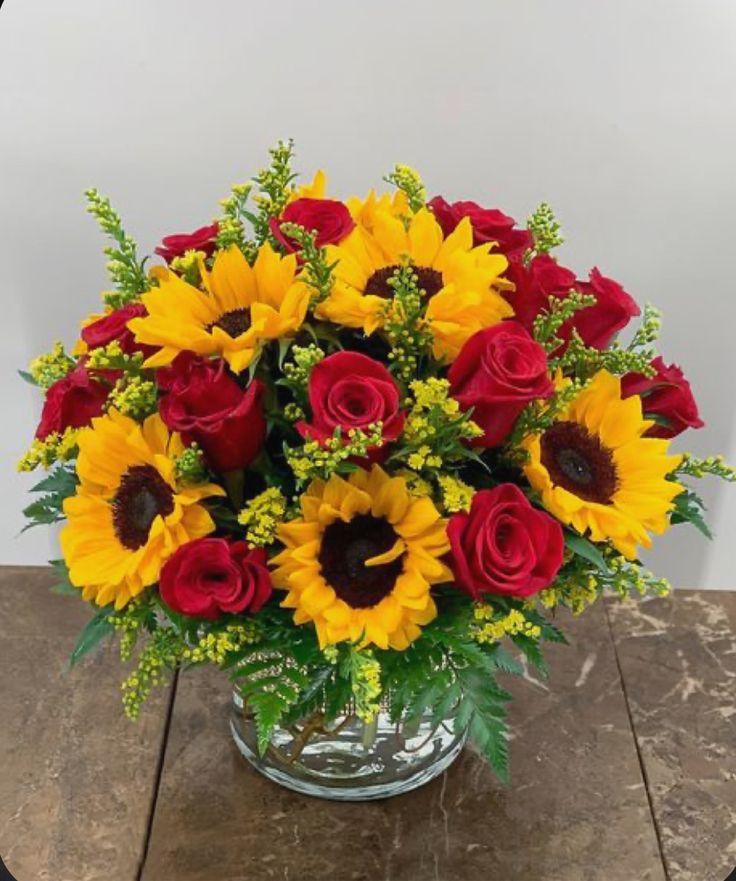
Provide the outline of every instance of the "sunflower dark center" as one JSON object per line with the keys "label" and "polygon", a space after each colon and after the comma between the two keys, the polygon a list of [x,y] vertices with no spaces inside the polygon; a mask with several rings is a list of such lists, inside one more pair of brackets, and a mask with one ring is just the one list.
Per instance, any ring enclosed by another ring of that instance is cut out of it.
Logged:
{"label": "sunflower dark center", "polygon": [[166,516],[174,509],[173,491],[155,468],[149,465],[131,467],[123,476],[112,502],[113,512],[113,524],[117,537],[124,546],[132,550],[136,550],[147,542],[151,525],[158,515]]}
{"label": "sunflower dark center", "polygon": [[541,440],[541,461],[548,471],[553,482],[585,500],[609,505],[618,485],[617,471],[611,452],[597,437],[589,433],[585,427],[575,422],[564,421],[555,424],[545,431]]}
{"label": "sunflower dark center", "polygon": [[348,523],[338,520],[329,525],[324,531],[319,557],[323,577],[341,599],[353,608],[366,608],[376,605],[393,590],[396,580],[402,569],[402,558],[380,565],[367,567],[364,562],[391,549],[397,540],[397,534],[387,520],[369,515],[358,515]]}
{"label": "sunflower dark center", "polygon": [[[376,271],[369,277],[364,289],[364,293],[373,295],[388,299],[393,297],[394,291],[389,282],[394,273],[402,267],[397,264],[385,267]],[[412,268],[418,279],[418,284],[428,298],[433,296],[444,287],[443,275],[438,271],[430,267],[414,266]]]}
{"label": "sunflower dark center", "polygon": [[211,331],[215,326],[226,332],[230,337],[235,338],[249,329],[251,323],[249,310],[245,308],[240,308],[226,312],[208,326],[206,330]]}

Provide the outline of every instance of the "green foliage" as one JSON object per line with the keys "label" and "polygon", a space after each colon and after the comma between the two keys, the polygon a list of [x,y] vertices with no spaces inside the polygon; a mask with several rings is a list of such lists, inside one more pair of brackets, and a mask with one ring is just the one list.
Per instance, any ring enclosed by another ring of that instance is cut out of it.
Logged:
{"label": "green foliage", "polygon": [[583,558],[594,565],[597,569],[604,573],[608,573],[608,566],[603,555],[597,546],[584,537],[571,530],[567,529],[564,532],[565,545],[569,551]]}
{"label": "green foliage", "polygon": [[24,509],[23,513],[29,522],[25,525],[23,532],[37,525],[45,525],[54,523],[64,519],[63,508],[64,499],[75,493],[78,481],[75,470],[66,465],[59,465],[44,478],[31,488],[31,492],[43,494]]}
{"label": "green foliage", "polygon": [[68,567],[63,559],[50,560],[49,564],[55,572],[56,582],[49,590],[54,594],[74,596],[78,598],[81,594],[80,589],[72,584],[70,580]]}
{"label": "green foliage", "polygon": [[70,657],[70,666],[74,666],[106,637],[111,636],[114,631],[109,619],[114,610],[111,605],[100,609],[83,629],[73,650]]}
{"label": "green foliage", "polygon": [[88,212],[96,218],[102,230],[112,241],[112,245],[105,248],[104,252],[108,258],[107,268],[116,291],[107,293],[104,298],[107,305],[118,308],[136,299],[150,287],[144,268],[145,261],[138,261],[135,241],[125,232],[119,215],[114,211],[108,198],[99,194],[97,190],[92,188],[85,191]]}
{"label": "green foliage", "polygon": [[674,507],[670,519],[672,524],[687,522],[695,526],[707,539],[712,539],[713,535],[704,517],[705,505],[702,499],[692,491],[687,489],[674,499]]}

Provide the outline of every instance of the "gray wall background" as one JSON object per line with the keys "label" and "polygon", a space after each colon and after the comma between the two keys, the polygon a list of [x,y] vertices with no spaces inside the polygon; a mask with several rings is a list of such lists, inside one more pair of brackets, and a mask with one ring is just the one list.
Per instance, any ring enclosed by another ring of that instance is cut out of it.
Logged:
{"label": "gray wall background", "polygon": [[[708,427],[685,441],[694,452],[722,451],[736,458],[733,259],[736,135],[736,5],[730,0],[548,0],[348,3],[287,0],[269,4],[229,0],[125,0],[6,0],[0,13],[0,253],[2,415],[0,489],[0,562],[37,563],[56,555],[53,535],[35,530],[17,539],[27,478],[13,474],[12,464],[30,440],[39,413],[39,396],[13,373],[60,336],[71,343],[81,316],[95,307],[106,280],[98,230],[83,210],[82,189],[93,184],[111,196],[143,250],[151,250],[163,234],[194,228],[217,214],[217,199],[263,164],[266,148],[281,135],[297,138],[299,170],[327,169],[333,194],[363,193],[399,160],[420,168],[431,191],[501,207],[522,220],[542,198],[554,204],[568,238],[560,257],[581,273],[595,265],[622,282],[640,301],[651,300],[666,310],[662,346],[666,359],[680,362],[694,385]],[[677,585],[732,589],[736,491],[710,484],[704,487],[718,541],[710,546],[682,527],[661,540],[650,561]]]}

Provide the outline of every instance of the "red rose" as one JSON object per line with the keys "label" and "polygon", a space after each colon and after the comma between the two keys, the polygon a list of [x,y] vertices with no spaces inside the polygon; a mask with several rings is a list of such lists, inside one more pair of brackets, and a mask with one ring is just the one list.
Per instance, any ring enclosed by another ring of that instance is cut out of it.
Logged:
{"label": "red rose", "polygon": [[182,256],[189,250],[203,251],[209,258],[216,248],[216,239],[218,232],[218,223],[213,223],[212,225],[204,226],[188,234],[175,234],[164,237],[160,245],[155,249],[155,253],[160,256],[169,264],[176,258]]}
{"label": "red rose", "polygon": [[[331,437],[338,426],[345,434],[351,429],[367,429],[370,424],[379,421],[383,422],[383,438],[385,443],[395,440],[403,430],[405,415],[400,409],[400,391],[389,371],[380,363],[365,355],[354,352],[340,351],[327,357],[315,365],[310,375],[308,392],[312,416],[312,423],[300,422],[295,426],[303,437],[322,442]],[[370,458],[374,461],[387,453],[385,446],[374,451]]]}
{"label": "red rose", "polygon": [[244,541],[229,542],[223,538],[206,537],[194,540],[178,548],[161,570],[159,588],[162,599],[172,610],[185,615],[216,619],[224,613],[257,613],[271,596],[272,584],[266,564],[267,554],[264,548],[253,549]]}
{"label": "red rose", "polygon": [[629,320],[640,313],[639,307],[631,296],[617,282],[605,277],[595,268],[589,273],[589,281],[576,280],[572,272],[556,263],[550,255],[540,255],[532,260],[528,267],[513,263],[509,268],[508,276],[515,286],[515,290],[503,293],[514,309],[516,318],[531,332],[535,318],[544,310],[548,309],[550,296],[565,300],[572,289],[595,296],[595,305],[577,311],[572,318],[561,327],[558,334],[564,342],[570,339],[573,328],[577,330],[586,345],[602,350],[610,344],[615,334],[628,324]]}
{"label": "red rose", "polygon": [[596,267],[590,271],[588,282],[577,281],[577,289],[583,293],[595,295],[596,305],[578,311],[574,316],[571,323],[577,330],[586,345],[602,350],[609,346],[617,332],[627,325],[631,318],[640,314],[639,306],[619,283],[602,275]]}
{"label": "red rose", "polygon": [[81,331],[81,337],[90,349],[106,346],[113,341],[119,342],[122,351],[127,354],[141,352],[147,356],[155,352],[156,348],[135,341],[134,334],[127,326],[128,321],[136,317],[142,317],[147,315],[147,311],[142,303],[130,303],[112,312],[84,327]]}
{"label": "red rose", "polygon": [[447,529],[451,550],[451,562],[457,586],[477,601],[486,593],[525,598],[549,586],[563,563],[564,541],[562,526],[547,513],[533,507],[521,490],[514,484],[507,483],[488,490],[481,490],[475,494],[469,512],[461,512],[450,517]]}
{"label": "red rose", "polygon": [[621,380],[622,398],[638,394],[642,399],[642,407],[645,417],[658,420],[646,433],[647,437],[670,438],[675,437],[688,428],[701,428],[705,423],[699,418],[698,408],[689,383],[677,365],[665,365],[661,356],[652,361],[652,367],[656,369],[656,375],[650,378],[638,373],[628,373]]}
{"label": "red rose", "polygon": [[68,374],[51,385],[47,391],[39,425],[35,437],[43,441],[52,432],[62,433],[66,428],[78,428],[88,426],[92,419],[101,414],[108,396],[108,387],[92,378],[84,366],[78,365]]}
{"label": "red rose", "polygon": [[533,243],[532,235],[528,230],[516,227],[516,221],[499,210],[483,208],[473,201],[457,201],[451,204],[447,203],[443,197],[437,196],[428,202],[428,206],[433,212],[446,237],[450,234],[464,217],[469,216],[473,230],[475,246],[494,241],[497,245],[497,251],[504,254],[511,262],[520,261],[526,250],[532,247]]}
{"label": "red rose", "polygon": [[517,321],[505,321],[476,333],[466,342],[448,373],[452,396],[458,400],[463,410],[473,408],[472,418],[485,432],[483,437],[473,440],[474,445],[486,447],[497,446],[505,440],[524,406],[532,400],[551,397],[555,390],[547,371],[547,358],[544,350]]}
{"label": "red rose", "polygon": [[158,384],[165,393],[160,402],[159,408],[162,419],[169,428],[181,433],[187,442],[196,441],[201,447],[209,463],[215,471],[226,472],[245,468],[257,457],[265,441],[266,427],[261,401],[264,387],[258,380],[252,381],[245,392],[226,370],[225,362],[201,359],[185,351],[177,357],[170,368],[163,368],[157,372]]}
{"label": "red rose", "polygon": [[289,253],[300,250],[300,246],[281,231],[281,223],[296,223],[311,232],[317,231],[316,244],[320,248],[326,245],[340,243],[355,227],[355,223],[346,205],[339,201],[326,199],[300,198],[287,205],[279,219],[272,218],[270,222],[271,232]]}

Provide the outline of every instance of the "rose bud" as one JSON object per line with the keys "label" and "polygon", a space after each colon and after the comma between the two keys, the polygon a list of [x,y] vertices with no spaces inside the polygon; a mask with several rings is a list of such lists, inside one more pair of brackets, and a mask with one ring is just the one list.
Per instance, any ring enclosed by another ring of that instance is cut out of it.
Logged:
{"label": "rose bud", "polygon": [[84,366],[78,365],[65,376],[53,383],[47,390],[40,420],[35,436],[40,440],[44,440],[51,433],[62,433],[68,428],[78,428],[88,426],[94,417],[101,415],[108,396],[108,387],[93,378]]}
{"label": "rose bud", "polygon": [[287,205],[280,218],[271,218],[270,228],[274,237],[289,253],[299,251],[300,245],[281,231],[281,224],[286,223],[298,224],[308,231],[317,233],[315,243],[317,247],[340,243],[355,227],[355,223],[346,205],[339,201],[326,199],[300,198]]}
{"label": "rose bud", "polygon": [[466,342],[449,371],[450,392],[459,402],[463,411],[472,408],[472,420],[484,430],[484,435],[474,440],[473,445],[487,447],[498,446],[507,438],[523,408],[531,401],[552,396],[554,387],[547,370],[547,358],[544,350],[517,321],[509,320],[479,331]]}
{"label": "rose bud", "polygon": [[532,234],[527,230],[516,226],[516,221],[499,210],[483,208],[473,201],[458,201],[448,204],[442,196],[436,196],[428,202],[428,207],[432,210],[446,237],[451,234],[464,217],[469,217],[474,235],[474,245],[496,242],[495,250],[503,254],[512,262],[519,262],[524,254],[533,244]]}
{"label": "rose bud", "polygon": [[642,409],[646,418],[654,419],[657,423],[647,431],[645,437],[673,438],[688,428],[701,428],[705,423],[699,418],[698,408],[689,383],[680,368],[674,364],[666,366],[661,356],[651,362],[656,372],[655,376],[649,377],[636,373],[630,373],[622,377],[621,383],[622,397],[626,398],[632,395],[639,395],[642,400]]}
{"label": "rose bud", "polygon": [[516,485],[507,483],[488,490],[481,490],[474,495],[469,512],[455,513],[449,520],[447,533],[451,548],[451,563],[457,587],[478,601],[484,593],[526,598],[549,586],[554,580],[563,562],[564,538],[561,525],[547,513],[534,507]]}
{"label": "rose bud", "polygon": [[169,264],[176,258],[182,256],[188,251],[192,250],[204,252],[207,257],[211,256],[216,248],[216,239],[218,232],[218,223],[200,227],[191,233],[175,234],[164,237],[160,245],[155,249],[155,253],[160,256]]}
{"label": "rose bud", "polygon": [[215,620],[225,613],[239,614],[244,612],[257,613],[272,595],[272,584],[266,564],[267,554],[264,548],[252,548],[244,541],[230,542],[223,538],[204,537],[184,544],[170,557],[161,570],[159,586],[161,598],[168,607],[180,614]]}
{"label": "rose bud", "polygon": [[372,461],[382,460],[388,452],[386,445],[400,436],[406,417],[400,408],[400,391],[393,377],[382,364],[365,355],[354,352],[340,351],[327,357],[314,366],[309,379],[308,394],[312,417],[311,423],[298,422],[295,427],[304,438],[322,442],[333,436],[335,429],[340,428],[345,437],[350,429],[360,429],[367,432],[371,423],[382,421],[384,446],[370,451],[368,458]]}
{"label": "rose bud", "polygon": [[188,351],[177,356],[171,367],[160,369],[157,373],[158,384],[164,393],[159,405],[161,417],[170,429],[180,432],[187,443],[197,441],[211,467],[217,472],[226,472],[246,468],[260,453],[267,432],[261,401],[264,387],[258,380],[252,381],[245,392],[227,371],[225,361],[201,359]]}

